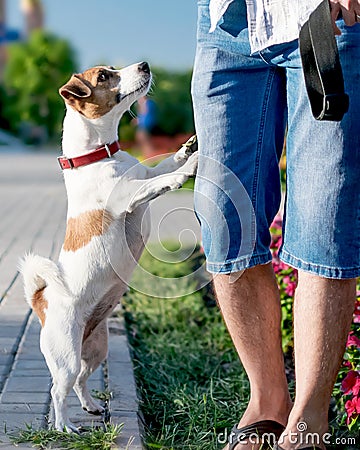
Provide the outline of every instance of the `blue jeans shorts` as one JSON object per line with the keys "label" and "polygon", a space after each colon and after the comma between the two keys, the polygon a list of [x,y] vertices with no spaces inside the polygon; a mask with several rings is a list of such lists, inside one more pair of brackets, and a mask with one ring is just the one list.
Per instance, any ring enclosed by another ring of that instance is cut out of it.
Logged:
{"label": "blue jeans shorts", "polygon": [[234,0],[214,32],[210,34],[209,0],[199,0],[197,47],[192,86],[196,130],[199,142],[200,158],[195,190],[195,209],[201,223],[204,250],[207,257],[207,269],[214,273],[231,273],[271,261],[269,227],[278,211],[281,198],[279,162],[286,132],[287,186],[283,227],[283,243],[280,254],[283,261],[296,268],[328,278],[356,278],[360,271],[360,24],[347,28],[341,20],[337,22],[343,33],[337,39],[347,92],[350,98],[350,109],[341,122],[318,122],[312,116],[304,82],[297,41],[273,46],[253,55],[250,51],[245,0]]}

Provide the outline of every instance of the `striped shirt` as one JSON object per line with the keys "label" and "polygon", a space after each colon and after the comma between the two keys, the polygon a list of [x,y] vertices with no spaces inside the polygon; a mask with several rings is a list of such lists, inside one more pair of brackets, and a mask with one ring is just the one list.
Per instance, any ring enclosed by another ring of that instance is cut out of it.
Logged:
{"label": "striped shirt", "polygon": [[[246,0],[250,42],[252,53],[273,45],[291,41],[298,38],[301,26],[307,21],[311,12],[320,4],[322,0]],[[232,1],[239,1],[237,0],[210,0],[210,9],[211,25],[210,32],[214,30]]]}

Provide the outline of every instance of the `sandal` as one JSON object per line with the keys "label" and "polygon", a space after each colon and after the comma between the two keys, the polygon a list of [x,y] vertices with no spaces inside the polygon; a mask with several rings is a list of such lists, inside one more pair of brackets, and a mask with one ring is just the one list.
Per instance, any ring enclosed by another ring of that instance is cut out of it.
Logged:
{"label": "sandal", "polygon": [[[300,450],[322,450],[318,447],[307,447],[299,449]],[[276,447],[275,445],[274,450],[283,450],[280,446],[276,444]]]}
{"label": "sandal", "polygon": [[[266,444],[270,449],[270,445],[274,446],[276,441],[284,431],[285,427],[279,423],[275,421],[269,420],[263,420],[241,428],[237,428],[237,425],[234,426],[229,436],[229,450],[234,450],[237,445],[245,441],[250,438],[254,439],[256,436],[261,439],[259,439],[259,443]],[[265,450],[266,446],[261,448]]]}

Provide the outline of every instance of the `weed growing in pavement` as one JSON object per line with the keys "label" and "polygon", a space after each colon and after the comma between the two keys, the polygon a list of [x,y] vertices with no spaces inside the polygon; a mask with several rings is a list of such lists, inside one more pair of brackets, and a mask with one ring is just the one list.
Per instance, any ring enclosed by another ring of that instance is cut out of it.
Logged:
{"label": "weed growing in pavement", "polygon": [[123,425],[117,425],[107,424],[102,428],[94,427],[80,433],[81,434],[63,432],[52,429],[35,429],[30,425],[26,425],[26,429],[20,431],[15,435],[11,435],[10,438],[13,444],[29,443],[34,447],[41,449],[49,449],[53,448],[59,450],[110,450],[114,444],[115,440],[120,433]]}
{"label": "weed growing in pavement", "polygon": [[104,402],[109,401],[113,396],[112,392],[108,390],[101,391],[94,389],[91,392],[93,397],[100,400]]}

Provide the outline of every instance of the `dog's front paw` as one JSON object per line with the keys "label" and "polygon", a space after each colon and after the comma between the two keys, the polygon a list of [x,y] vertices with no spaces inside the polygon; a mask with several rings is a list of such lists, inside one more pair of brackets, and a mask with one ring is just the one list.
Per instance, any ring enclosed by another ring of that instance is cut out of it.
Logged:
{"label": "dog's front paw", "polygon": [[178,161],[187,160],[193,153],[197,152],[198,148],[197,137],[198,136],[194,135],[185,143],[182,146],[177,152],[174,157],[175,161],[180,162]]}
{"label": "dog's front paw", "polygon": [[197,169],[198,165],[198,152],[196,152],[192,154],[184,165],[181,169],[181,172],[188,176],[195,176],[196,174]]}

